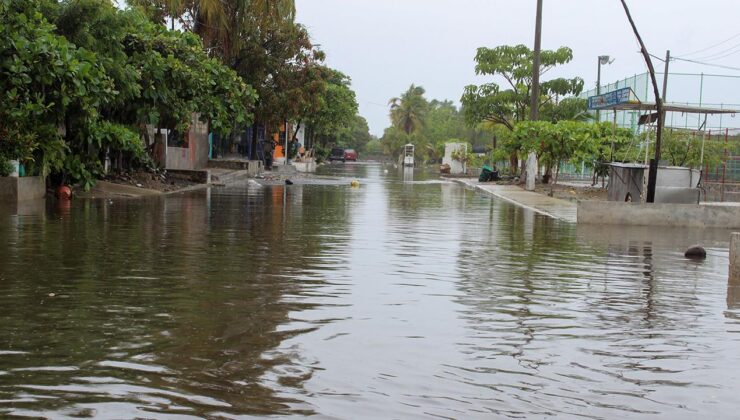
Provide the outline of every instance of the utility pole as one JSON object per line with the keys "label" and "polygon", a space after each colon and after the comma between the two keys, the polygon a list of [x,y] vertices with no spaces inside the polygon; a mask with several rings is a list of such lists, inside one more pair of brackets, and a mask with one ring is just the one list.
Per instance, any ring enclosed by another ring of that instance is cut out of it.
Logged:
{"label": "utility pole", "polygon": [[[543,0],[537,0],[536,16],[535,35],[533,58],[533,69],[531,95],[531,101],[530,120],[535,121],[539,119],[540,74],[541,56],[542,9],[543,7]],[[526,182],[525,189],[532,192],[535,188],[535,180],[538,164],[535,152],[530,152],[527,159],[526,168]]]}
{"label": "utility pole", "polygon": [[[597,83],[596,94],[597,96],[601,95],[601,69],[602,65],[606,65],[611,64],[614,60],[610,56],[606,55],[598,56],[597,63],[598,70],[597,71]],[[596,109],[596,118],[597,122],[600,122],[600,110]]]}
{"label": "utility pole", "polygon": [[[600,55],[597,60],[598,60],[597,67],[598,65],[597,78],[597,83],[596,94],[598,97],[601,93],[601,67],[602,59]],[[598,108],[596,111],[596,120],[597,122],[601,122],[600,117],[600,111]]]}
{"label": "utility pole", "polygon": [[543,4],[543,0],[537,0],[535,36],[534,46],[533,69],[532,82],[530,120],[535,121],[539,119],[539,110],[540,82],[541,50],[542,13]]}
{"label": "utility pole", "polygon": [[665,68],[664,77],[662,89],[662,100],[664,105],[665,105],[667,98],[667,86],[669,70],[669,65],[671,57],[670,53],[670,49],[666,51]]}
{"label": "utility pole", "polygon": [[649,203],[654,203],[658,164],[660,158],[660,154],[663,124],[663,104],[658,87],[653,64],[648,51],[638,31],[625,0],[621,0],[623,7],[635,35],[641,47],[641,52],[647,64],[653,88],[656,101],[656,108],[658,116],[658,122],[656,136],[656,145],[655,158],[650,162],[646,202]]}

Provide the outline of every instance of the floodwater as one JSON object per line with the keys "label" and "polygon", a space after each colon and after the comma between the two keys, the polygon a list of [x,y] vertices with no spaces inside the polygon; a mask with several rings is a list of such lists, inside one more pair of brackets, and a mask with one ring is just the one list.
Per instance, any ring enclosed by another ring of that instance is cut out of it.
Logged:
{"label": "floodwater", "polygon": [[[52,202],[0,214],[0,417],[235,418],[316,414],[323,418],[683,418],[736,418],[740,405],[740,286],[728,285],[728,233],[710,231],[584,228],[551,219],[418,172],[404,174],[390,167],[346,164],[326,167],[323,174],[347,177],[340,185],[302,185],[262,187],[252,183],[148,199],[78,200],[65,207]],[[683,250],[696,241],[708,246],[708,258],[701,263],[683,259]],[[354,177],[362,182],[358,189],[348,185]]]}

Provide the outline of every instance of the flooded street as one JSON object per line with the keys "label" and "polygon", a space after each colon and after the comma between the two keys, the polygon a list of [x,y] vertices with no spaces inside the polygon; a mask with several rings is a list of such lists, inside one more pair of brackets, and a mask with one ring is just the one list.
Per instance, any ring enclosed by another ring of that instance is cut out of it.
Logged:
{"label": "flooded street", "polygon": [[[318,415],[328,418],[542,418],[550,416],[600,418],[733,418],[740,407],[740,287],[727,286],[729,232],[631,228],[576,227],[468,190],[430,174],[404,173],[377,165],[336,165],[322,168],[322,174],[347,178],[342,185],[261,186],[251,183],[147,199],[75,200],[68,209],[50,205],[22,215],[0,213],[0,406],[1,416],[132,418],[238,418],[269,415]],[[683,250],[699,241],[708,248],[706,261],[686,261]],[[349,179],[360,179],[360,188],[350,188]]]}

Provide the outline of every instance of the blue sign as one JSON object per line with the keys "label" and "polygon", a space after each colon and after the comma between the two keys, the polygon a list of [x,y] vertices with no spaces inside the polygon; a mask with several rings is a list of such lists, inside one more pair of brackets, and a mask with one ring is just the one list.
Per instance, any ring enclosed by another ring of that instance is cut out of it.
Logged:
{"label": "blue sign", "polygon": [[588,109],[592,110],[608,108],[617,105],[627,103],[639,103],[631,88],[627,87],[588,98]]}

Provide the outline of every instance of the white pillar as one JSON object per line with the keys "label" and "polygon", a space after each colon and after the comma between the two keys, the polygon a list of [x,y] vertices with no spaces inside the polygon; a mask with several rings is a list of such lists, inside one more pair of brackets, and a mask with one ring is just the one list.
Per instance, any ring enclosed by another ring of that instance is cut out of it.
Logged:
{"label": "white pillar", "polygon": [[731,235],[730,252],[730,258],[729,277],[731,281],[740,281],[740,233],[734,233]]}
{"label": "white pillar", "polygon": [[526,163],[526,182],[525,189],[528,191],[535,191],[535,180],[537,172],[537,161],[536,154],[532,152],[533,153],[529,153]]}

